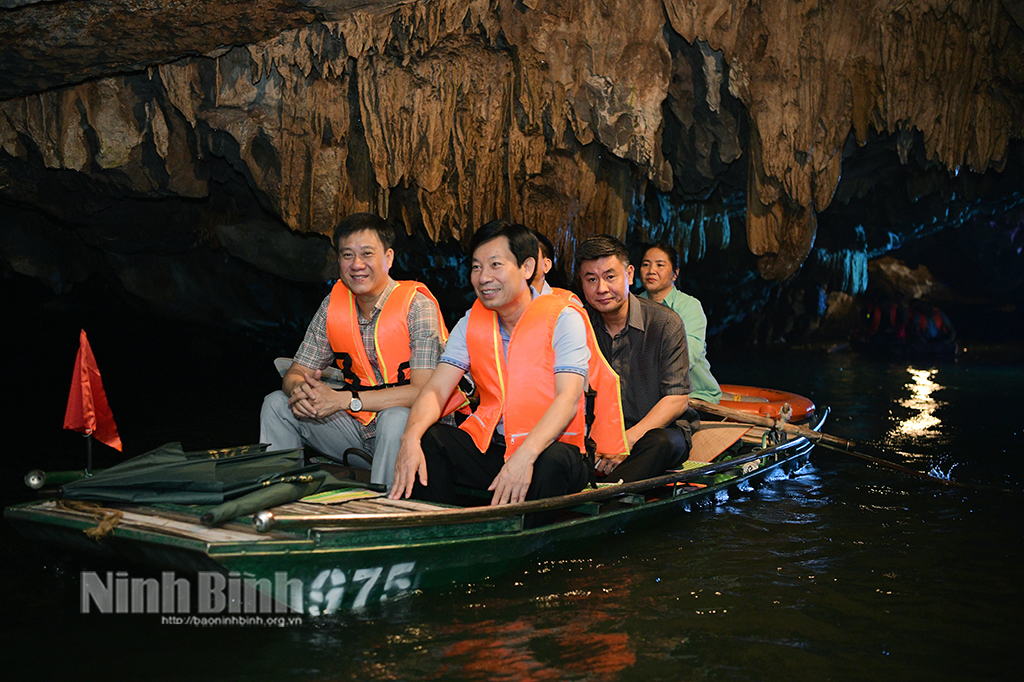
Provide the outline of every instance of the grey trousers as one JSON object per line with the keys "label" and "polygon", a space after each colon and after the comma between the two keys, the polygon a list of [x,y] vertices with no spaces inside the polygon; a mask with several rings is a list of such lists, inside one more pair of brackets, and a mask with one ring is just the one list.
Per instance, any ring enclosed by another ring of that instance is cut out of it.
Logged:
{"label": "grey trousers", "polygon": [[260,442],[269,444],[272,450],[298,448],[306,445],[310,446],[325,456],[340,462],[346,449],[354,447],[363,449],[373,455],[372,465],[357,457],[349,457],[349,465],[371,469],[371,482],[385,485],[389,491],[394,479],[394,470],[401,439],[410,411],[408,407],[392,407],[376,414],[376,438],[364,440],[359,422],[344,411],[339,412],[323,420],[298,419],[291,411],[286,394],[282,391],[275,391],[265,397],[260,416]]}

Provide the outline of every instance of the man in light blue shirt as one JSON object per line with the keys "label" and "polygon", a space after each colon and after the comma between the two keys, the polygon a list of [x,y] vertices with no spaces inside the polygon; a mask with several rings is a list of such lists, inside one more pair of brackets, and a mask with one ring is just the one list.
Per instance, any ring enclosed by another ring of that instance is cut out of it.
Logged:
{"label": "man in light blue shirt", "polygon": [[[476,231],[471,246],[472,269],[471,278],[478,302],[453,330],[439,364],[413,406],[398,455],[391,499],[408,497],[446,503],[457,502],[456,486],[492,490],[492,506],[565,494],[581,490],[589,479],[583,451],[571,442],[575,433],[569,426],[582,421],[581,408],[590,357],[586,324],[581,312],[554,295],[541,296],[528,284],[534,273],[539,245],[534,235],[524,226],[495,220]],[[459,428],[436,423],[445,402],[464,374],[469,372],[481,393],[480,405]],[[495,357],[499,337],[504,359],[500,364]],[[522,427],[508,432],[505,425],[514,421]],[[545,521],[528,517],[527,525]]]}

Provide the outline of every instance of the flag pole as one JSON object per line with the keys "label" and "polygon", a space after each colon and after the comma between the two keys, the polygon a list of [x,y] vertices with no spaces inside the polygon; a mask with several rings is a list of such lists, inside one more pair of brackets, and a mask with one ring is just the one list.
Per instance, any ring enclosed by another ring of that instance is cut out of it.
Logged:
{"label": "flag pole", "polygon": [[92,432],[90,431],[85,434],[87,449],[87,460],[85,470],[85,474],[87,477],[92,475]]}

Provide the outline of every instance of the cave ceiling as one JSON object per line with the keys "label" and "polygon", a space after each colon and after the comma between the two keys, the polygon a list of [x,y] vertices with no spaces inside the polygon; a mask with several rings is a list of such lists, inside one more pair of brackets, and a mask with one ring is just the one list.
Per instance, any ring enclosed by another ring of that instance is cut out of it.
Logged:
{"label": "cave ceiling", "polygon": [[0,208],[6,215],[2,245],[9,268],[47,280],[56,289],[89,267],[69,253],[43,258],[40,242],[70,226],[109,268],[131,255],[160,256],[214,245],[260,270],[295,280],[320,281],[333,268],[320,240],[346,214],[367,209],[396,219],[435,242],[466,239],[476,225],[506,216],[545,231],[568,262],[578,240],[595,233],[675,242],[688,263],[741,243],[764,280],[785,280],[810,261],[836,289],[863,290],[867,260],[908,239],[973,220],[1018,221],[1024,109],[1024,9],[1010,0],[749,0],[108,0],[0,0]]}

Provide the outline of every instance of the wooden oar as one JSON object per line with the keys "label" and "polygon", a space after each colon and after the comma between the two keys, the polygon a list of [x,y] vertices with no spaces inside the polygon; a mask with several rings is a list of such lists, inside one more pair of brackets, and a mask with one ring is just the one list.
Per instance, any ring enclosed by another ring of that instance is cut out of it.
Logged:
{"label": "wooden oar", "polygon": [[644,480],[601,487],[561,496],[504,505],[461,508],[440,508],[436,511],[367,514],[346,513],[332,514],[278,515],[268,510],[256,513],[252,520],[257,530],[264,532],[274,529],[321,528],[350,528],[384,526],[407,527],[485,520],[574,507],[583,503],[603,500],[630,493],[635,493],[723,472],[772,454],[782,446],[793,447],[793,440],[732,459]]}
{"label": "wooden oar", "polygon": [[942,485],[965,488],[975,488],[979,487],[937,477],[890,461],[854,450],[855,442],[819,432],[803,426],[788,423],[764,416],[730,408],[719,404],[709,403],[700,399],[690,398],[690,404],[699,411],[723,417],[738,422],[773,428],[792,435],[802,436],[819,445],[910,475],[922,478]]}

